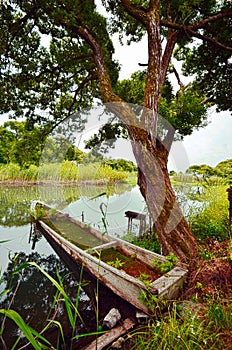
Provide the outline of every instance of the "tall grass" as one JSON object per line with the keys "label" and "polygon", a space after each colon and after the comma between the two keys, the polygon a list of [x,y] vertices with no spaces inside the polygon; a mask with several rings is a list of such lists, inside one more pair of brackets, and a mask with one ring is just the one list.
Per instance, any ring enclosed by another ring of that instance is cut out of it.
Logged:
{"label": "tall grass", "polygon": [[0,181],[22,181],[26,182],[47,181],[59,181],[63,182],[74,181],[81,182],[86,181],[106,183],[114,183],[120,181],[125,181],[129,175],[129,173],[125,171],[121,171],[113,169],[108,165],[106,165],[99,163],[85,164],[77,165],[70,161],[65,160],[61,163],[56,163],[44,164],[38,167],[34,165],[30,165],[27,169],[22,169],[16,164],[10,163],[12,164],[2,165],[0,167]]}
{"label": "tall grass", "polygon": [[[160,319],[152,320],[145,326],[138,328],[133,332],[129,334],[128,341],[130,344],[130,349],[157,350],[205,350],[215,350],[224,349],[223,345],[220,342],[218,335],[214,326],[215,324],[212,318],[208,318],[208,314],[204,315],[206,317],[199,317],[195,314],[186,313],[182,314],[178,311],[178,307],[175,302],[168,310],[168,312]],[[227,316],[228,322],[230,318]]]}
{"label": "tall grass", "polygon": [[196,200],[197,199],[202,202],[202,205],[190,215],[189,220],[190,226],[195,236],[203,241],[208,238],[215,238],[220,241],[225,240],[229,238],[229,230],[228,211],[229,203],[227,198],[227,194],[226,190],[228,186],[222,185],[217,186],[205,186],[204,190],[202,194],[196,196]]}
{"label": "tall grass", "polygon": [[14,180],[18,180],[20,177],[21,171],[19,165],[11,163],[6,165],[4,164],[0,165],[0,181]]}

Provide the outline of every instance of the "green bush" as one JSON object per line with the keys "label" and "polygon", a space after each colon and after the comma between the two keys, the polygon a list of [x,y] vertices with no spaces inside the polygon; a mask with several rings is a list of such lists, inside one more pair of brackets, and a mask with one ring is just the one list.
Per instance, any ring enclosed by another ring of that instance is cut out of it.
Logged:
{"label": "green bush", "polygon": [[203,241],[207,238],[215,238],[220,241],[228,239],[229,235],[228,209],[229,203],[227,197],[226,186],[211,186],[205,188],[204,193],[198,198],[205,202],[202,207],[196,212],[189,217],[190,226],[195,236]]}
{"label": "green bush", "polygon": [[38,167],[34,165],[30,165],[29,168],[21,170],[21,179],[22,177],[24,181],[35,181],[37,180],[38,172]]}
{"label": "green bush", "polygon": [[117,170],[129,172],[132,172],[137,171],[137,167],[136,166],[132,161],[128,161],[124,159],[110,159],[105,161],[105,165],[107,165],[111,167],[112,169]]}
{"label": "green bush", "polygon": [[60,180],[67,181],[74,181],[78,179],[78,168],[75,163],[71,162],[72,161],[65,160],[64,162],[63,160],[60,170],[60,175],[59,173],[60,179]]}
{"label": "green bush", "polygon": [[124,181],[127,177],[127,173],[125,172],[112,169],[111,167],[107,165],[100,166],[96,174],[96,179],[100,180],[101,179],[105,179],[111,182],[122,181]]}
{"label": "green bush", "polygon": [[0,181],[15,180],[19,179],[20,175],[20,166],[16,164],[12,163],[5,165],[1,165],[0,170]]}

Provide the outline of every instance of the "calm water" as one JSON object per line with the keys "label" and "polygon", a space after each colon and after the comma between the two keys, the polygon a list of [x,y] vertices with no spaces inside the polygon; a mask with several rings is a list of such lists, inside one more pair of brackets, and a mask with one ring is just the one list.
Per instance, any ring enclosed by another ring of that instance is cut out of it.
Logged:
{"label": "calm water", "polygon": [[[95,187],[57,186],[13,187],[0,186],[0,267],[2,279],[0,286],[0,293],[7,289],[12,290],[0,298],[0,307],[10,307],[19,312],[23,319],[38,330],[42,329],[46,316],[55,312],[52,306],[55,290],[51,282],[34,267],[27,267],[22,274],[13,274],[14,270],[22,263],[26,261],[34,261],[52,276],[57,279],[57,268],[64,281],[65,288],[72,300],[75,300],[80,278],[81,268],[73,274],[67,267],[68,261],[64,262],[56,254],[44,238],[40,236],[34,248],[29,238],[30,230],[30,217],[29,212],[31,200],[39,199],[60,210],[80,220],[84,218],[85,222],[102,231],[107,230],[110,235],[125,236],[127,229],[127,219],[124,213],[128,210],[146,213],[146,207],[137,187],[127,185],[109,187]],[[81,333],[94,328],[96,324],[95,301],[96,282],[87,275],[83,276],[85,282],[80,288],[79,307],[84,322],[78,321],[77,333]],[[100,316],[108,312],[117,302],[117,298],[107,289],[100,288]],[[20,333],[11,321],[7,320],[3,337],[7,344],[8,348],[12,347],[13,342]],[[60,304],[56,319],[62,321],[64,329],[68,331],[68,322],[64,307]],[[121,304],[121,300],[118,300],[119,306],[125,314],[131,307],[126,308]],[[50,339],[55,338],[55,333],[47,335]],[[133,228],[135,235],[138,231],[137,224]],[[12,304],[13,293],[17,290]],[[4,347],[0,340],[0,350]]]}

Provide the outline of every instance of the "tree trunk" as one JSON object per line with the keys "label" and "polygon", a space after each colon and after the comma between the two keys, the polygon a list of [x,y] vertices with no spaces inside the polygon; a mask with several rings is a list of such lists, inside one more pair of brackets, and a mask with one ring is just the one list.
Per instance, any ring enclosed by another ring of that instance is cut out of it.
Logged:
{"label": "tree trunk", "polygon": [[[101,97],[107,108],[119,118],[127,129],[131,142],[133,151],[138,165],[138,181],[142,195],[144,196],[146,202],[157,233],[162,250],[165,255],[172,252],[182,261],[186,262],[196,255],[196,240],[190,231],[181,211],[177,203],[176,198],[171,186],[167,166],[168,156],[174,133],[172,128],[165,126],[165,122],[158,123],[159,119],[158,112],[158,103],[161,89],[165,74],[171,57],[170,52],[174,47],[176,38],[171,37],[172,41],[168,51],[166,49],[166,58],[163,62],[163,66],[161,69],[162,44],[161,46],[159,12],[160,0],[155,1],[151,1],[148,12],[141,10],[137,11],[130,1],[123,1],[123,6],[133,15],[141,20],[146,27],[148,36],[148,49],[149,57],[146,84],[144,94],[144,102],[142,115],[137,115],[129,105],[113,92],[103,53],[100,44],[92,33],[86,28],[75,28],[80,36],[88,43],[93,51],[97,70]],[[158,134],[171,142],[161,142]],[[165,70],[162,78],[162,70]]]}
{"label": "tree trunk", "polygon": [[134,154],[138,164],[138,183],[141,192],[147,204],[149,212],[154,224],[154,229],[157,233],[159,242],[164,255],[168,255],[169,253],[173,253],[183,262],[187,263],[197,254],[197,242],[189,227],[177,202],[176,197],[171,185],[167,167],[167,162],[168,152],[159,140],[157,139],[155,149],[148,140],[147,145],[151,144],[151,147],[147,147],[137,142],[132,144]]}

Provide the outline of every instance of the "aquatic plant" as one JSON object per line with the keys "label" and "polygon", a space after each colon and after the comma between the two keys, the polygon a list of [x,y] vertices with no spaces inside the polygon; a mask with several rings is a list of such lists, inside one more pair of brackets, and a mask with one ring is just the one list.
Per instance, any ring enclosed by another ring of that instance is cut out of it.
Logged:
{"label": "aquatic plant", "polygon": [[153,266],[157,268],[162,272],[164,272],[164,273],[169,271],[174,267],[178,260],[178,259],[173,253],[169,253],[171,254],[165,256],[166,260],[167,261],[162,261],[158,259],[154,259],[152,263],[153,263]]}
{"label": "aquatic plant", "polygon": [[117,268],[118,269],[122,268],[125,263],[126,262],[121,261],[117,256],[116,259],[113,261],[107,261],[107,264],[112,266],[113,267]]}

